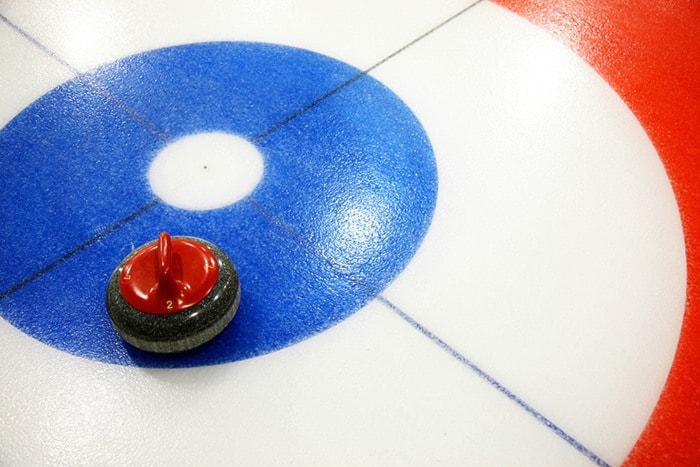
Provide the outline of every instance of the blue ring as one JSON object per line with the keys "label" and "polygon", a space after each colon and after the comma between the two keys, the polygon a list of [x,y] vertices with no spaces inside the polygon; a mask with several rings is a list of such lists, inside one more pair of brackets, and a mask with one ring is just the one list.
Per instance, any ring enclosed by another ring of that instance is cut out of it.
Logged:
{"label": "blue ring", "polygon": [[[377,295],[409,262],[427,231],[435,206],[437,187],[435,160],[427,135],[408,107],[380,82],[342,62],[307,50],[262,43],[223,42],[175,46],[127,57],[66,82],[34,102],[0,131],[0,179],[5,195],[0,201],[0,316],[38,340],[71,353],[104,362],[153,367],[181,367],[223,363],[265,354],[301,341],[343,320]],[[199,349],[176,356],[151,355],[124,344],[112,327],[104,307],[105,286],[113,269],[132,249],[155,238],[160,231],[208,239],[223,249],[237,264],[243,295],[236,319],[219,337]],[[264,179],[247,199],[213,211],[185,211],[155,200],[145,177],[152,159],[166,144],[186,135],[215,131],[232,133],[252,140],[265,159]]]}

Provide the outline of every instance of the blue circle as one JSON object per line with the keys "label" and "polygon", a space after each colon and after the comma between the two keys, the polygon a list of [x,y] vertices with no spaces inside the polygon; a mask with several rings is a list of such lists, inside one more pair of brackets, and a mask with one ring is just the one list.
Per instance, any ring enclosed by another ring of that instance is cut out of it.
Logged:
{"label": "blue circle", "polygon": [[[225,42],[175,46],[127,57],[70,80],[35,101],[0,131],[0,180],[4,191],[0,201],[0,316],[42,342],[80,356],[105,362],[152,367],[182,367],[223,363],[270,353],[319,333],[349,316],[377,295],[409,262],[427,231],[435,205],[437,185],[435,161],[427,135],[408,107],[379,81],[342,62],[307,50],[261,43]],[[110,323],[104,304],[107,281],[115,265],[134,248],[155,238],[160,231],[205,238],[226,251],[239,269],[243,297],[235,320],[218,338],[198,349],[172,357],[141,352],[121,340]],[[146,176],[151,161],[166,144],[186,135],[212,131],[236,134],[254,143],[266,162],[262,181],[247,199],[211,212],[182,210],[163,203],[151,192]]]}

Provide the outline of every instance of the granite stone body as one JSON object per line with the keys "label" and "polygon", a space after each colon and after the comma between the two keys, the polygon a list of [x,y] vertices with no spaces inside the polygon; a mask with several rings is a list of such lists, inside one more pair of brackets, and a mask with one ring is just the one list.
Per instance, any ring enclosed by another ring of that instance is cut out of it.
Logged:
{"label": "granite stone body", "polygon": [[223,251],[213,244],[205,240],[192,237],[173,237],[193,240],[202,244],[209,248],[217,259],[219,264],[219,276],[213,289],[204,299],[195,305],[179,312],[168,314],[154,314],[141,311],[133,307],[125,300],[120,291],[119,278],[123,267],[140,248],[128,255],[117,267],[112,274],[107,287],[106,302],[108,312],[111,320],[119,334],[126,342],[142,350],[159,353],[172,353],[190,350],[211,340],[224,330],[234,317],[240,302],[241,290],[237,271],[233,263]]}

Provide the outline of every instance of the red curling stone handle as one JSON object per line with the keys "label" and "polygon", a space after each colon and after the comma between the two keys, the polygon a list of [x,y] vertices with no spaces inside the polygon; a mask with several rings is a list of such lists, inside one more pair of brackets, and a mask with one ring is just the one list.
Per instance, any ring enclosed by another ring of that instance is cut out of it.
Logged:
{"label": "red curling stone handle", "polygon": [[126,261],[120,274],[119,283],[121,295],[129,305],[142,312],[154,314],[169,314],[179,312],[195,305],[203,300],[215,286],[219,275],[219,262],[211,250],[202,244],[189,238],[181,237],[172,238],[167,232],[162,232],[157,241],[146,245],[137,251]]}

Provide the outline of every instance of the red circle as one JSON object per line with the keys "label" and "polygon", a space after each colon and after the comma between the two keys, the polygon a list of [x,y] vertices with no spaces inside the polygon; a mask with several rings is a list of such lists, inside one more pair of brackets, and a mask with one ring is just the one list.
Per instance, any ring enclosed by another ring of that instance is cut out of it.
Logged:
{"label": "red circle", "polygon": [[495,0],[500,4],[542,27],[574,50],[585,60],[615,89],[639,120],[659,153],[673,187],[681,215],[686,245],[687,283],[686,305],[680,337],[673,364],[658,403],[644,431],[625,461],[626,465],[697,465],[700,461],[700,172],[700,29],[700,8],[696,0],[679,0],[672,2],[613,2],[605,0]]}
{"label": "red circle", "polygon": [[[182,311],[199,303],[211,292],[217,282],[219,273],[219,262],[210,249],[200,243],[188,238],[164,238],[162,233],[160,240],[143,246],[125,263],[120,274],[119,285],[122,296],[129,305],[142,312],[154,314],[169,314]],[[167,241],[172,254],[171,271],[165,278],[161,264],[161,246],[163,241]]]}

